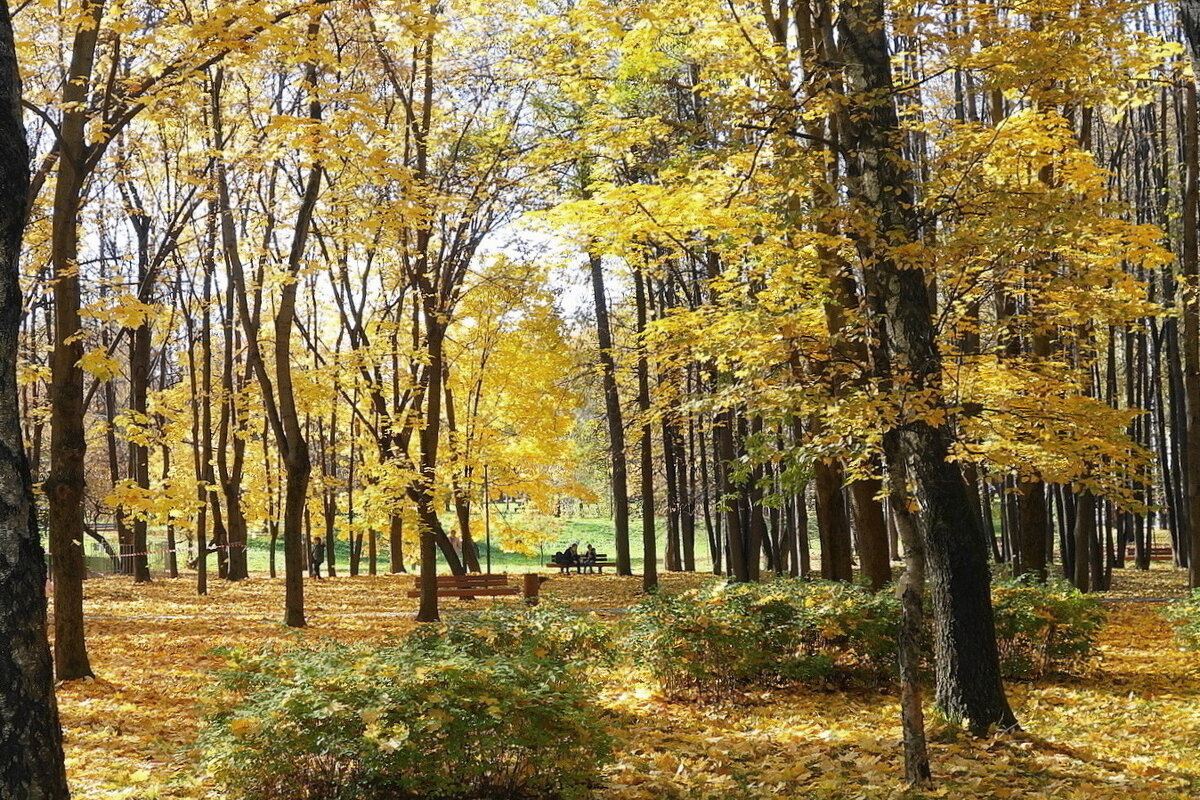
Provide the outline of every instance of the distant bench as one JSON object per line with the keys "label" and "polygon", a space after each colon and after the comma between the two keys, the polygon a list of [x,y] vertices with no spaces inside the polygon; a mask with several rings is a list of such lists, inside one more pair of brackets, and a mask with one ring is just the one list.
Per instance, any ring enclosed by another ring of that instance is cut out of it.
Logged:
{"label": "distant bench", "polygon": [[583,568],[594,568],[601,574],[604,567],[617,567],[616,562],[610,560],[608,555],[597,553],[595,557],[595,561],[591,563],[583,563],[582,558],[578,564],[548,563],[544,566],[557,568],[563,572],[569,572],[573,569],[582,574]]}
{"label": "distant bench", "polygon": [[[537,573],[525,573],[521,586],[508,583],[509,575],[503,574],[437,575],[437,597],[451,597],[472,598],[478,596],[513,596],[523,594],[526,601],[535,604],[538,598],[541,580]],[[421,596],[421,576],[414,576],[413,589],[407,592],[407,597],[414,598]]]}
{"label": "distant bench", "polygon": [[[1173,560],[1173,548],[1169,545],[1157,545],[1146,549],[1151,560]],[[1127,546],[1127,558],[1132,559],[1136,557],[1136,548],[1132,545]]]}

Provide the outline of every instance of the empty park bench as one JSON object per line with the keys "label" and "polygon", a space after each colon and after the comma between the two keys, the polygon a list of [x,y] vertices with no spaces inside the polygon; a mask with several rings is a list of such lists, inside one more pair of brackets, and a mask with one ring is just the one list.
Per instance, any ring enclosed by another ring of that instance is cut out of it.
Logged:
{"label": "empty park bench", "polygon": [[[538,573],[527,573],[523,575],[523,582],[521,586],[508,583],[508,574],[493,574],[437,575],[437,596],[469,598],[480,596],[494,596],[523,595],[527,602],[536,603],[541,582]],[[414,598],[421,595],[421,576],[414,576],[413,589],[407,592],[407,597]]]}
{"label": "empty park bench", "polygon": [[[1148,557],[1152,560],[1171,560],[1173,557],[1173,548],[1169,545],[1157,545],[1147,548]],[[1127,558],[1131,559],[1135,558],[1136,548],[1131,544],[1127,546]]]}
{"label": "empty park bench", "polygon": [[586,568],[595,568],[597,572],[602,573],[603,567],[611,567],[615,568],[617,565],[615,561],[610,560],[607,554],[596,553],[595,560],[591,563],[586,563],[582,561],[582,556],[579,564],[546,563],[545,567],[553,567],[558,568],[561,572],[568,573],[573,569],[580,573]]}

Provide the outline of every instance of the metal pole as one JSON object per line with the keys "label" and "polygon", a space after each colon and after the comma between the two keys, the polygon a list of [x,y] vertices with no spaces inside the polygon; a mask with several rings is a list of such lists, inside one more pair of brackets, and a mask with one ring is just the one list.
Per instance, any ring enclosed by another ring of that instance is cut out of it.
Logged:
{"label": "metal pole", "polygon": [[490,534],[490,504],[488,470],[488,466],[485,463],[484,470],[484,497],[483,497],[485,517],[486,557],[486,562],[487,574],[491,574],[492,568],[491,562],[492,558],[492,552]]}

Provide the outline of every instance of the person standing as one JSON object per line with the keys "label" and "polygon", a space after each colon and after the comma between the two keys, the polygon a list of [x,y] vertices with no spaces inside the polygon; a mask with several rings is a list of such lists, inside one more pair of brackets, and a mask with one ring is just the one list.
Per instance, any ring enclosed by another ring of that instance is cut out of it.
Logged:
{"label": "person standing", "polygon": [[310,567],[311,577],[321,580],[320,568],[325,559],[325,546],[320,536],[318,536],[313,539],[310,549]]}

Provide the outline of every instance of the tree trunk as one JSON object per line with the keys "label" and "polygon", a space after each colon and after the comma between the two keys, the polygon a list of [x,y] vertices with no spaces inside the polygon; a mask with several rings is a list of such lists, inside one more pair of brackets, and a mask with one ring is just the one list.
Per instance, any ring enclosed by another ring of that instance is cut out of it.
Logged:
{"label": "tree trunk", "polygon": [[[862,263],[875,327],[874,368],[881,389],[890,393],[901,379],[907,396],[921,396],[928,408],[947,409],[940,385],[942,368],[924,270],[904,267],[894,258],[894,246],[921,242],[913,188],[900,154],[903,138],[896,113],[883,0],[845,0],[839,4],[846,82],[850,95],[843,120],[853,158],[848,159],[849,198],[860,205],[860,212],[875,223],[852,234]],[[937,703],[948,719],[965,724],[979,736],[994,726],[1013,727],[1017,724],[1003,691],[991,603],[987,552],[957,465],[949,462],[951,435],[945,417],[911,416],[884,433],[884,447],[891,475],[901,469],[914,488],[921,513],[917,518],[925,545],[932,610]]]}
{"label": "tree trunk", "polygon": [[372,576],[376,576],[378,569],[378,533],[375,528],[371,528],[368,533],[368,574]]}
{"label": "tree trunk", "polygon": [[[469,487],[471,471],[466,461],[467,454],[463,450],[457,428],[453,393],[449,383],[448,369],[443,376],[445,403],[445,415],[449,444],[453,461],[452,468],[458,471],[452,478],[451,493],[455,508],[461,545],[461,557],[466,570],[475,573],[481,572],[478,556],[471,533]],[[467,486],[463,487],[463,481],[467,481]]]}
{"label": "tree trunk", "polygon": [[[1186,504],[1189,523],[1189,561],[1188,580],[1190,588],[1200,588],[1200,471],[1197,467],[1200,463],[1200,298],[1182,294],[1184,377],[1186,400]],[[1197,104],[1195,83],[1189,83],[1186,88],[1185,119],[1183,139],[1185,172],[1182,211],[1182,243],[1181,266],[1184,277],[1194,282],[1200,273],[1200,257],[1197,239],[1197,215],[1200,204],[1200,159],[1197,140]],[[1200,67],[1200,0],[1180,0],[1182,23],[1191,52],[1193,68]]]}
{"label": "tree trunk", "polygon": [[[284,503],[282,532],[284,543],[285,582],[285,624],[290,627],[304,627],[304,571],[307,564],[303,533],[304,516],[311,465],[309,446],[299,419],[293,382],[291,343],[299,282],[296,278],[302,264],[313,215],[320,193],[323,169],[319,162],[313,164],[306,175],[301,199],[297,211],[286,266],[291,279],[282,285],[275,313],[273,351],[274,382],[266,364],[258,339],[258,328],[248,304],[248,287],[237,246],[236,232],[224,166],[219,160],[216,169],[225,255],[230,271],[231,291],[236,292],[239,315],[246,338],[248,364],[258,378],[267,418],[274,435],[284,466]],[[315,121],[321,120],[321,104],[315,97],[318,68],[310,61],[305,68],[305,84],[310,95],[309,118]],[[319,30],[319,18],[314,15],[308,26],[307,36],[314,40]],[[214,127],[219,131],[219,102],[214,102]]]}
{"label": "tree trunk", "polygon": [[54,576],[54,647],[57,680],[73,680],[93,675],[85,646],[82,582],[85,574],[82,545],[86,439],[84,419],[83,374],[79,364],[84,349],[80,329],[81,286],[78,265],[78,224],[88,148],[85,137],[89,118],[88,105],[97,39],[104,3],[84,1],[72,46],[71,61],[62,91],[63,113],[59,134],[60,151],[51,225],[51,261],[54,273],[53,292],[55,315],[55,335],[51,361],[51,440],[50,469],[42,488],[48,498],[50,546]]}
{"label": "tree trunk", "polygon": [[1047,577],[1047,549],[1046,544],[1048,523],[1044,481],[1039,480],[1019,482],[1019,489],[1021,493],[1020,520],[1018,527],[1020,539],[1020,557],[1014,562],[1014,574],[1033,574],[1039,581],[1044,582]]}
{"label": "tree trunk", "polygon": [[[148,317],[129,333],[129,408],[139,421],[147,417],[147,401],[150,379],[151,355],[151,321]],[[151,223],[143,208],[135,188],[131,186],[121,191],[128,207],[127,213],[135,233],[137,253],[137,299],[148,305],[154,302],[157,271],[150,265],[150,241]],[[148,561],[148,538],[147,521],[143,514],[135,514],[132,521],[133,571],[135,582],[147,582],[151,579]],[[150,455],[149,444],[132,439],[128,444],[129,464],[129,475],[140,489],[148,495],[150,491],[149,459]]]}
{"label": "tree trunk", "polygon": [[420,601],[416,620],[425,622],[438,621],[439,617],[437,598],[437,551],[440,546],[453,574],[465,573],[441,525],[435,503],[436,468],[441,420],[442,379],[444,372],[444,356],[443,349],[445,330],[437,308],[427,305],[423,315],[425,324],[425,353],[428,360],[423,371],[423,394],[425,402],[424,425],[419,435],[420,471],[419,478],[410,485],[409,494],[417,507],[420,548]]}
{"label": "tree trunk", "polygon": [[393,513],[390,518],[389,533],[390,567],[390,574],[407,573],[403,558],[403,517],[398,513]]}
{"label": "tree trunk", "polygon": [[[242,479],[246,439],[233,429],[238,423],[236,404],[240,380],[236,375],[237,367],[234,356],[238,352],[237,311],[232,292],[228,292],[223,311],[223,346],[222,395],[219,446],[216,459],[222,493],[225,499],[226,579],[234,582],[248,578],[248,529],[242,506]],[[229,462],[228,451],[232,447],[234,461]]]}
{"label": "tree trunk", "polygon": [[604,285],[602,261],[598,254],[589,257],[595,305],[601,374],[605,399],[605,411],[609,437],[612,495],[617,573],[621,575],[631,575],[629,520],[629,498],[624,428],[613,355],[613,344]]}
{"label": "tree trunk", "polygon": [[852,581],[852,567],[851,538],[844,494],[842,490],[842,475],[840,464],[822,461],[814,465],[814,478],[818,532],[820,546],[821,576],[827,580]]}
{"label": "tree trunk", "polygon": [[[200,316],[201,374],[201,394],[199,418],[200,441],[199,446],[200,459],[197,475],[202,484],[201,500],[209,505],[207,514],[211,515],[212,539],[218,558],[218,575],[225,564],[224,554],[227,543],[227,534],[218,495],[209,489],[217,483],[214,465],[212,412],[213,384],[213,358],[211,312],[214,284],[216,280],[216,265],[211,249],[204,260],[204,274]],[[197,535],[206,540],[198,552],[198,583],[204,587],[200,594],[205,594],[207,590],[208,568],[207,529]]]}
{"label": "tree trunk", "polygon": [[715,521],[710,493],[711,486],[708,462],[708,454],[709,446],[702,426],[697,432],[700,467],[700,474],[701,500],[705,524],[705,529],[708,540],[712,574],[722,575],[722,554],[721,539],[719,529],[720,519],[718,514]]}
{"label": "tree trunk", "polygon": [[[661,422],[662,458],[666,492],[666,517],[667,527],[664,551],[664,566],[667,571],[681,571],[682,565],[678,492],[675,442],[670,421],[665,416]],[[665,381],[660,370],[659,375],[659,386],[663,385]]]}
{"label": "tree trunk", "polygon": [[1095,532],[1094,497],[1090,491],[1084,490],[1078,494],[1075,516],[1073,570],[1073,584],[1082,592],[1088,592],[1091,587],[1089,580],[1091,564],[1092,542]]}
{"label": "tree trunk", "polygon": [[[640,446],[640,458],[643,543],[643,590],[648,592],[656,589],[658,584],[657,571],[653,462],[653,428],[649,417],[650,403],[649,380],[649,368],[646,356],[646,343],[639,339],[637,364],[638,406],[643,419]],[[647,297],[645,277],[640,268],[634,271],[634,279],[637,331],[640,337],[647,328]]]}
{"label": "tree trunk", "polygon": [[850,486],[858,545],[860,569],[872,590],[878,590],[891,581],[891,571],[887,525],[882,505],[878,498],[883,485],[878,478],[853,481]]}
{"label": "tree trunk", "polygon": [[794,501],[796,506],[798,550],[798,577],[808,577],[811,573],[811,547],[809,533],[809,517],[807,497],[807,483],[799,489]]}
{"label": "tree trunk", "polygon": [[920,687],[920,665],[923,634],[923,612],[920,592],[906,574],[900,584],[900,598],[902,615],[898,645],[898,658],[900,667],[901,704],[906,783],[912,786],[924,787],[932,781],[926,742],[923,710]]}
{"label": "tree trunk", "polygon": [[749,580],[749,571],[745,551],[745,529],[742,523],[735,495],[736,488],[730,480],[736,457],[734,441],[736,434],[736,412],[730,408],[721,413],[714,432],[718,447],[718,456],[716,463],[718,474],[716,494],[724,508],[721,518],[724,522],[726,565],[728,571],[736,581],[745,582]]}
{"label": "tree trunk", "polygon": [[23,445],[16,377],[19,333],[23,311],[18,265],[29,185],[28,154],[20,104],[21,89],[8,4],[0,2],[0,199],[0,345],[0,641],[6,643],[0,649],[0,797],[27,800],[67,800],[69,794],[64,767],[62,738],[55,698],[53,668],[47,638],[46,564],[39,533],[30,472]]}
{"label": "tree trunk", "polygon": [[[121,480],[115,420],[117,402],[114,382],[110,380],[103,382],[103,389],[105,421],[105,435],[110,482],[115,487]],[[132,575],[134,571],[133,563],[136,552],[129,527],[125,521],[124,509],[118,507],[113,514],[120,557],[120,575]],[[108,347],[110,343],[106,341],[103,346]]]}
{"label": "tree trunk", "polygon": [[695,499],[695,454],[694,419],[689,415],[686,458],[684,454],[684,443],[681,439],[677,441],[680,457],[677,459],[681,531],[682,563],[683,571],[695,572],[695,528],[696,522]]}
{"label": "tree trunk", "polygon": [[[151,348],[151,332],[149,320],[133,331],[130,352],[130,409],[141,419],[146,418]],[[148,561],[148,527],[145,515],[138,514],[133,517],[134,576],[135,582],[147,582],[151,580]],[[130,442],[130,453],[132,477],[139,488],[148,494],[150,490],[149,447],[146,443]],[[152,299],[147,291],[142,302],[149,303]]]}

